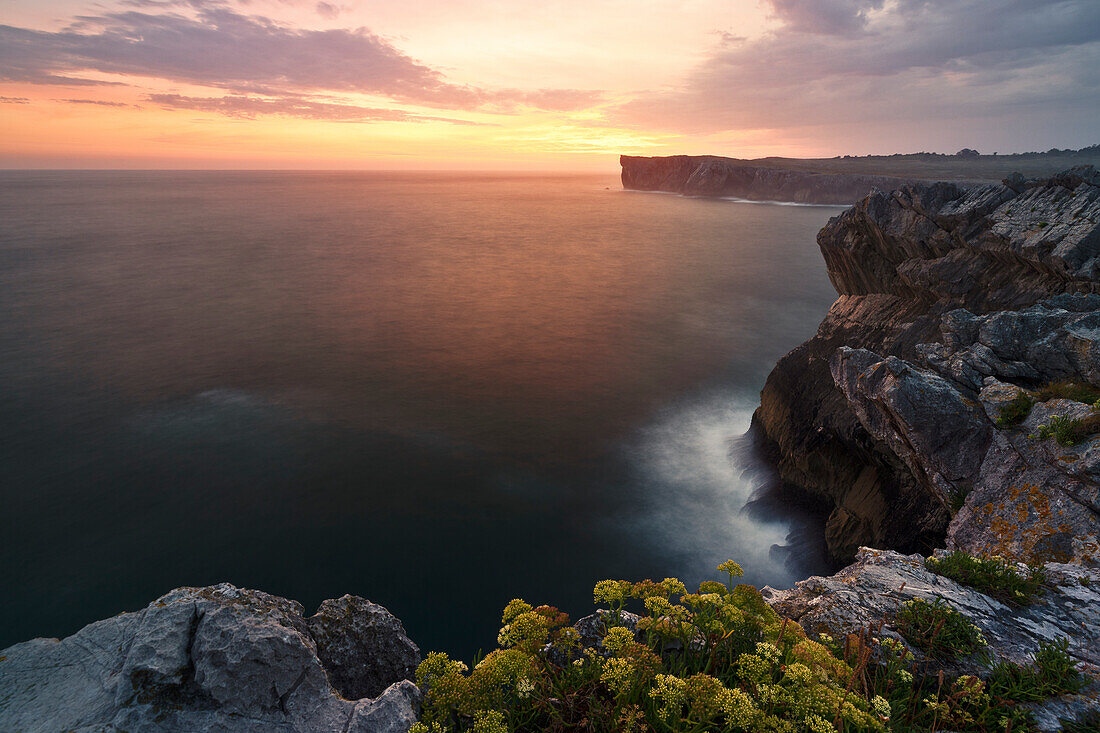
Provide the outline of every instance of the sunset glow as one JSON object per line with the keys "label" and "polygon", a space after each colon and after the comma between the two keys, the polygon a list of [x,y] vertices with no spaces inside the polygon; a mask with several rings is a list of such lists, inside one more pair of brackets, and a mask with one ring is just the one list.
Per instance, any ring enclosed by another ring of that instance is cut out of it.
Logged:
{"label": "sunset glow", "polygon": [[766,0],[689,0],[673,3],[565,0],[549,3],[456,0],[316,2],[312,0],[15,0],[0,7],[0,163],[4,167],[507,169],[609,170],[619,154],[715,153],[741,157],[779,155],[804,157],[925,150],[953,151],[966,145],[1009,151],[1096,143],[1100,5],[1089,2],[913,2],[909,0]]}

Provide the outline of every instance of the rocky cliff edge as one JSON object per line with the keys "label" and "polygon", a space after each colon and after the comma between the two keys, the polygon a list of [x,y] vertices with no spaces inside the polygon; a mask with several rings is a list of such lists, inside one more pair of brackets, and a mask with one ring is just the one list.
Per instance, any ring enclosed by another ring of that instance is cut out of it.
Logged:
{"label": "rocky cliff edge", "polygon": [[352,595],[324,602],[314,617],[304,617],[302,604],[265,593],[222,584],[210,587],[175,589],[139,611],[96,622],[65,639],[35,639],[0,651],[0,730],[24,733],[68,731],[103,733],[150,730],[195,733],[208,731],[405,733],[418,717],[420,693],[411,680],[420,660],[419,649],[408,639],[400,622],[384,608]]}
{"label": "rocky cliff edge", "polygon": [[784,480],[831,506],[826,540],[834,559],[848,562],[861,545],[927,552],[945,545],[977,553],[997,553],[1025,561],[1095,560],[1100,529],[1098,492],[1100,436],[1090,435],[1072,447],[1035,436],[1041,424],[1089,417],[1092,406],[1041,397],[1023,425],[997,427],[1001,406],[1020,394],[1061,380],[1100,385],[1100,173],[1085,166],[1045,180],[1008,179],[1001,184],[967,189],[944,183],[873,193],[828,223],[817,238],[838,297],[813,338],[780,360],[767,380],[755,418]]}

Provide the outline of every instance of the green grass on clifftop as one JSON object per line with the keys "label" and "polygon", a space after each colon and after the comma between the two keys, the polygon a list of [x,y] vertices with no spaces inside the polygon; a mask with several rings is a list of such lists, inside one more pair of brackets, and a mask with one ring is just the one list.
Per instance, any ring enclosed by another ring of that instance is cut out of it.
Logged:
{"label": "green grass on clifftop", "polygon": [[1042,592],[1046,577],[1041,568],[1030,568],[1026,574],[1021,574],[1012,563],[1000,558],[986,558],[976,557],[961,551],[955,551],[938,558],[931,557],[926,560],[926,566],[931,571],[965,585],[972,587],[985,594],[1012,605],[1024,605],[1034,602]]}

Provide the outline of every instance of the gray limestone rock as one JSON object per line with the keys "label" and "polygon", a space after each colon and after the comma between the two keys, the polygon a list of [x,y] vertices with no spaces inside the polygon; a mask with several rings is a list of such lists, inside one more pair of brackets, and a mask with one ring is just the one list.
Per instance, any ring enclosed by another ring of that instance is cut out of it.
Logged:
{"label": "gray limestone rock", "polygon": [[[138,611],[91,624],[65,640],[37,639],[0,651],[0,730],[21,732],[75,730],[100,731],[332,731],[394,733],[406,731],[417,718],[420,697],[416,687],[395,673],[393,665],[377,671],[363,663],[358,671],[390,685],[375,699],[347,700],[335,690],[299,603],[268,594],[222,584],[205,588],[178,588]],[[350,638],[387,611],[360,599],[346,597],[335,602],[347,611],[342,625],[335,617],[323,621],[328,638]],[[414,648],[395,619],[393,624],[377,627],[378,648]],[[360,619],[356,613],[370,606],[372,618]]]}
{"label": "gray limestone rock", "polygon": [[867,431],[883,442],[908,465],[914,476],[926,486],[930,494],[948,503],[953,496],[965,496],[972,488],[990,441],[991,425],[978,405],[962,395],[952,383],[935,373],[918,368],[896,357],[883,358],[867,350],[841,347],[831,361],[833,378]]}
{"label": "gray limestone rock", "polygon": [[[931,572],[925,566],[924,557],[860,547],[855,562],[831,577],[810,577],[787,591],[764,587],[763,596],[780,614],[797,621],[810,634],[826,632],[838,638],[865,628],[876,628],[878,637],[891,637],[909,646],[893,625],[898,610],[904,602],[916,598],[932,601],[939,598],[971,620],[983,633],[992,657],[1026,665],[1040,642],[1068,638],[1070,654],[1091,665],[1100,665],[1100,615],[1094,612],[1100,605],[1100,569],[1052,563],[1045,566],[1050,585],[1037,603],[1015,609],[970,587]],[[959,674],[979,674],[986,669],[982,653],[950,662],[947,670]],[[919,649],[909,647],[917,661],[929,662]]]}
{"label": "gray limestone rock", "polygon": [[[1100,194],[1094,168],[1080,168],[1043,180],[1010,179],[1004,184],[965,188],[951,183],[905,186],[890,192],[877,191],[830,221],[817,238],[838,298],[813,338],[781,359],[767,380],[754,422],[783,479],[833,506],[825,536],[833,558],[847,560],[860,544],[924,550],[942,544],[951,516],[943,509],[945,496],[965,494],[978,479],[983,443],[1006,458],[976,400],[988,377],[1026,389],[1057,379],[1080,379],[1100,384]],[[1056,470],[1027,479],[1092,481],[1090,470],[1066,471]],[[877,366],[837,352],[845,346],[878,354]],[[924,430],[942,419],[946,438]],[[957,440],[966,449],[953,457],[946,442]],[[1034,471],[1034,453],[1022,461]]]}
{"label": "gray limestone rock", "polygon": [[392,681],[400,679],[413,680],[420,661],[419,648],[407,637],[400,621],[384,608],[358,597],[346,595],[340,598],[324,601],[314,616],[307,621],[311,634],[317,645],[318,655],[326,669],[333,687],[349,700],[379,695]]}
{"label": "gray limestone rock", "polygon": [[[576,622],[573,627],[578,633],[578,645],[566,647],[552,643],[545,646],[543,651],[552,663],[563,666],[583,656],[584,650],[591,649],[604,656],[609,656],[602,643],[609,629],[616,625],[613,621],[610,610],[598,609],[596,613],[583,617]],[[619,614],[618,625],[628,629],[635,634],[635,638],[640,641],[641,635],[637,629],[637,624],[641,617],[636,614],[624,611]]]}

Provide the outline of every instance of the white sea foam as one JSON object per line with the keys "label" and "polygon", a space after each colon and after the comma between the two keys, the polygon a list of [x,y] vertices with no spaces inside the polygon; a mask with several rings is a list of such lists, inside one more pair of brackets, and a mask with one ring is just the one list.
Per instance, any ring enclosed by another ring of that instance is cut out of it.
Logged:
{"label": "white sea foam", "polygon": [[726,201],[736,203],[800,207],[845,209],[850,208],[851,204],[831,204],[768,200],[755,200],[730,196],[719,196],[689,195],[671,191],[624,189],[617,189],[623,193],[657,194],[677,196],[681,198]]}
{"label": "white sea foam", "polygon": [[629,457],[639,474],[638,480],[645,488],[633,519],[633,530],[651,535],[653,545],[669,552],[670,567],[677,567],[688,582],[716,578],[715,566],[730,558],[744,566],[748,581],[763,579],[774,585],[795,578],[772,548],[785,542],[791,523],[779,519],[768,521],[750,515],[744,507],[763,481],[757,466],[752,466],[742,444],[755,405],[742,395],[712,393],[667,411],[640,434],[629,450]]}
{"label": "white sea foam", "polygon": [[835,208],[842,209],[850,208],[851,204],[835,204],[815,203],[769,200],[753,200],[737,197],[717,197],[718,199],[738,203],[775,205],[782,206],[809,207]]}

